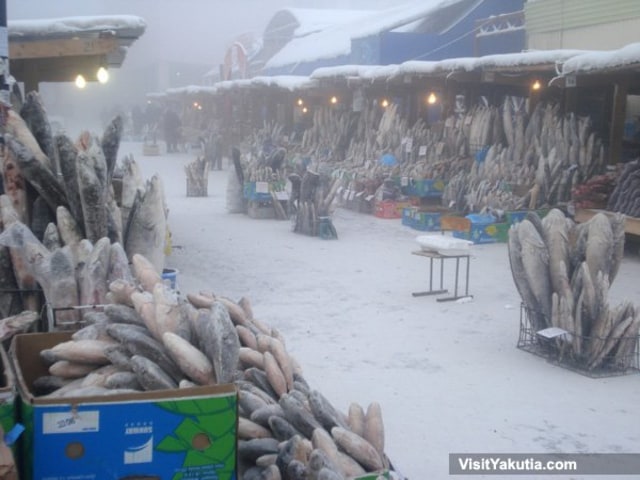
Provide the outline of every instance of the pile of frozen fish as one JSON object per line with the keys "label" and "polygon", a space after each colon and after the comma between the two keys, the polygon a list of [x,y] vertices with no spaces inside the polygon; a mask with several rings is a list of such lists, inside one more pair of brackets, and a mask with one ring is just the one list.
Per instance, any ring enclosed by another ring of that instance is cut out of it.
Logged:
{"label": "pile of frozen fish", "polygon": [[[108,256],[112,245],[116,245],[125,262],[138,252],[148,258],[159,273],[163,270],[167,232],[167,213],[162,184],[157,174],[144,183],[135,160],[129,156],[118,166],[117,157],[123,127],[121,118],[117,117],[109,124],[100,139],[85,131],[76,142],[64,134],[53,135],[41,100],[37,92],[29,92],[19,114],[9,109],[4,134],[6,149],[1,170],[5,193],[0,199],[2,236],[0,251],[0,313],[2,317],[13,315],[23,310],[40,311],[40,285],[47,302],[57,308],[73,307],[86,303],[95,304],[102,296],[83,284],[91,277],[99,278],[109,266],[103,259]],[[70,283],[63,286],[59,277]],[[106,292],[106,285],[100,285],[99,289]],[[79,264],[89,273],[82,273]]]}
{"label": "pile of frozen fish", "polygon": [[237,385],[239,402],[238,449],[241,478],[315,478],[344,479],[391,467],[384,451],[384,430],[380,405],[374,402],[365,409],[354,402],[347,413],[340,412],[323,395],[308,384],[299,365],[286,349],[284,339],[277,330],[254,317],[249,301],[245,297],[238,302],[207,292],[182,295],[164,283],[151,263],[140,254],[133,257],[132,276],[123,275],[110,283],[106,303],[102,309],[83,312],[83,322],[87,325],[73,333],[71,339],[41,352],[41,356],[48,366],[49,375],[36,379],[33,388],[37,395],[61,398],[232,383]]}
{"label": "pile of frozen fish", "polygon": [[588,370],[603,369],[623,370],[635,367],[640,325],[640,312],[629,299],[616,306],[610,305],[607,298],[610,286],[617,275],[623,255],[625,236],[623,215],[598,213],[585,223],[577,224],[557,209],[553,209],[541,220],[534,211],[510,229],[508,246],[511,269],[515,283],[524,303],[532,329],[536,332],[552,327],[563,330],[565,334],[558,336],[552,345],[561,355]]}

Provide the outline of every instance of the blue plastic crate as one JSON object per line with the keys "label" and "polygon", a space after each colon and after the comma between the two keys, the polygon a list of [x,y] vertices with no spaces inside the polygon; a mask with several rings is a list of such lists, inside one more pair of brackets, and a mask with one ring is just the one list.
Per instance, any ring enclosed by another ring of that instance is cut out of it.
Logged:
{"label": "blue plastic crate", "polygon": [[417,213],[417,208],[415,207],[405,207],[402,211],[402,224],[408,226],[413,227],[415,214]]}
{"label": "blue plastic crate", "polygon": [[528,212],[527,210],[523,210],[519,211],[508,211],[505,213],[506,221],[511,225],[513,225],[522,221],[526,216]]}
{"label": "blue plastic crate", "polygon": [[476,244],[481,244],[496,243],[498,240],[498,234],[499,230],[496,226],[495,218],[491,215],[470,214],[465,217],[471,221],[470,231],[453,231],[452,233],[455,238],[467,239],[472,241]]}
{"label": "blue plastic crate", "polygon": [[249,200],[260,202],[271,202],[272,198],[270,193],[256,192],[256,182],[245,182],[243,191],[244,197]]}
{"label": "blue plastic crate", "polygon": [[414,228],[418,230],[425,231],[440,231],[440,219],[442,214],[438,212],[418,212],[414,217]]}

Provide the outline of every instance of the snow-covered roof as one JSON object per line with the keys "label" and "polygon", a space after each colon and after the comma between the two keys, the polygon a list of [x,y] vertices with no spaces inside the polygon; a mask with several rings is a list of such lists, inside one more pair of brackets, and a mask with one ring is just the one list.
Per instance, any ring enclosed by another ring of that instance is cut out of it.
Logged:
{"label": "snow-covered roof", "polygon": [[141,35],[146,28],[146,23],[141,17],[130,15],[107,15],[103,16],[85,16],[65,17],[49,19],[11,20],[7,22],[9,39],[23,39],[27,37],[45,37],[66,36],[70,34],[89,33],[98,33],[106,31],[122,32],[129,31],[137,37]]}
{"label": "snow-covered roof", "polygon": [[369,65],[346,65],[318,68],[310,75],[311,79],[319,80],[344,77],[357,78],[365,80],[390,80],[401,76],[414,74],[433,75],[446,74],[458,71],[468,72],[486,70],[516,70],[538,66],[557,65],[579,55],[592,53],[584,50],[578,50],[558,49],[560,50],[531,51],[516,53],[489,55],[480,57],[467,57],[447,59],[438,61],[408,61],[398,65],[373,66]]}
{"label": "snow-covered roof", "polygon": [[459,0],[422,0],[411,4],[379,11],[363,16],[351,21],[328,27],[318,32],[299,38],[295,38],[287,44],[266,63],[266,68],[275,68],[300,62],[339,57],[350,53],[352,40],[366,37],[390,30],[415,21],[443,7],[455,3]]}
{"label": "snow-covered roof", "polygon": [[390,81],[408,75],[444,75],[454,72],[468,72],[488,70],[513,71],[533,69],[539,67],[559,71],[563,74],[594,71],[613,68],[618,68],[633,64],[640,64],[640,43],[634,43],[614,51],[593,51],[566,49],[529,51],[518,53],[499,54],[476,57],[452,58],[439,61],[408,61],[398,65],[344,65],[332,67],[324,67],[314,70],[310,76],[264,76],[241,80],[223,81],[209,87],[193,86],[167,90],[167,93],[198,93],[205,92],[213,94],[236,88],[247,88],[255,86],[277,87],[291,91],[316,87],[321,80],[344,78],[348,80],[355,79],[370,81]]}
{"label": "snow-covered roof", "polygon": [[283,90],[293,91],[316,87],[318,82],[305,76],[260,76],[247,79],[230,80],[219,82],[211,86],[194,86],[194,85],[169,89],[166,91],[167,95],[177,95],[214,94],[238,88],[261,87],[266,87],[279,88]]}
{"label": "snow-covered roof", "polygon": [[[72,81],[79,74],[83,74],[87,79],[95,76],[94,65],[98,63],[111,68],[118,68],[124,62],[128,49],[145,31],[146,23],[141,17],[130,15],[100,15],[21,20],[8,20],[7,29],[12,69],[18,79],[24,81],[27,76],[34,82],[63,82]],[[29,72],[37,72],[37,78],[33,78]],[[48,45],[45,49],[39,45]]]}
{"label": "snow-covered roof", "polygon": [[320,31],[333,25],[345,24],[356,21],[370,15],[374,11],[366,10],[322,9],[287,8],[275,13],[289,13],[299,24],[294,33],[294,37],[301,37]]}
{"label": "snow-covered roof", "polygon": [[620,69],[635,64],[640,64],[640,43],[631,43],[617,50],[603,51],[594,51],[575,56],[563,63],[561,73],[564,75],[586,73],[591,73],[599,71]]}

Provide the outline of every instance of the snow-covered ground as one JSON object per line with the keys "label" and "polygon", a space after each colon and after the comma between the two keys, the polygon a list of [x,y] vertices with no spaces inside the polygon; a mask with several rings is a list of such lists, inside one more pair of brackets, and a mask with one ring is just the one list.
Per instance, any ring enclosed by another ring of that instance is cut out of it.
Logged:
{"label": "snow-covered ground", "polygon": [[[226,212],[226,188],[229,171],[210,171],[208,197],[187,197],[183,166],[196,158],[196,153],[143,157],[141,144],[125,143],[119,154],[133,153],[146,179],[158,172],[164,181],[174,248],[166,264],[179,270],[178,286],[182,294],[206,290],[238,300],[245,296],[251,301],[255,316],[281,331],[289,351],[298,359],[311,386],[324,394],[337,407],[346,411],[352,401],[367,407],[373,400],[381,404],[386,430],[386,452],[397,470],[411,480],[440,479],[449,477],[448,453],[634,453],[640,443],[640,376],[634,375],[595,379],[549,364],[543,359],[516,348],[519,331],[519,296],[513,283],[505,244],[473,245],[472,250],[469,303],[437,302],[435,297],[413,297],[410,293],[428,288],[428,260],[411,254],[418,246],[414,238],[421,233],[402,225],[400,220],[385,220],[339,208],[332,217],[340,239],[326,240],[294,234],[288,221],[260,220]],[[610,303],[638,299],[640,258],[627,254],[610,292]],[[453,260],[445,262],[445,286],[452,287]],[[557,475],[551,478],[582,478]]]}

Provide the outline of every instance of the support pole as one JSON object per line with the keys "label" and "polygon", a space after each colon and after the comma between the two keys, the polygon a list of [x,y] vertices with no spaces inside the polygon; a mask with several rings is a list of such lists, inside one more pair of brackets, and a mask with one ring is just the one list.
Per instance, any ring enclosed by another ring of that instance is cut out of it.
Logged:
{"label": "support pole", "polygon": [[9,82],[9,55],[8,38],[7,17],[6,0],[0,0],[0,102],[4,107],[9,108],[11,104]]}

